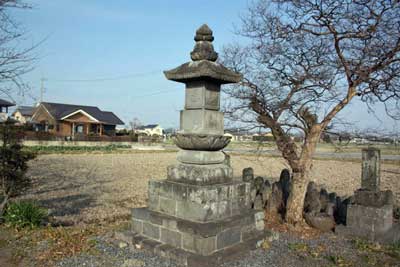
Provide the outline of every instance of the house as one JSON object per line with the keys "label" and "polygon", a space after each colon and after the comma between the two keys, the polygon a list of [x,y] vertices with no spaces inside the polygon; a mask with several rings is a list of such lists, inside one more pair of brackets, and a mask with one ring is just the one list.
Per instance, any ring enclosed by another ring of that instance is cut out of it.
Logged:
{"label": "house", "polygon": [[15,104],[6,100],[2,99],[0,99],[0,122],[3,122],[7,120],[8,118],[8,108],[12,106],[15,106]]}
{"label": "house", "polygon": [[35,131],[42,131],[51,133],[58,136],[71,137],[79,136],[95,135],[100,136],[105,135],[114,136],[116,125],[121,125],[125,124],[113,113],[108,111],[101,111],[98,107],[92,106],[76,105],[56,103],[41,102],[36,108],[31,120],[34,124]]}
{"label": "house", "polygon": [[139,134],[145,134],[149,136],[162,136],[164,132],[162,127],[160,125],[156,124],[148,124],[150,125],[141,126],[136,129],[136,132]]}
{"label": "house", "polygon": [[19,122],[19,123],[24,124],[31,122],[31,120],[36,108],[35,107],[27,106],[20,106],[16,108],[16,110],[12,113],[12,117]]}

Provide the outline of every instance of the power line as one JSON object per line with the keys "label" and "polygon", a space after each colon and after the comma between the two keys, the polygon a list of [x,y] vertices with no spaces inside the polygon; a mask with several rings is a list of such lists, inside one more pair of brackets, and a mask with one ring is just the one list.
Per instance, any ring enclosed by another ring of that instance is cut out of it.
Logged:
{"label": "power line", "polygon": [[109,77],[98,78],[86,79],[48,79],[48,81],[53,82],[94,82],[109,81],[126,79],[139,77],[148,76],[156,74],[159,74],[163,71],[161,70],[154,70],[154,71],[139,73],[130,74],[124,75],[120,75]]}

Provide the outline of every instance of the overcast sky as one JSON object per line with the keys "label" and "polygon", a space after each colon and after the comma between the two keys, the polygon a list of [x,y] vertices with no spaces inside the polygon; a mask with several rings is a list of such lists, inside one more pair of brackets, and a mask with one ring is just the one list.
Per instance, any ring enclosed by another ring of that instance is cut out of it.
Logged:
{"label": "overcast sky", "polygon": [[[247,6],[247,0],[232,0],[228,1],[208,0],[191,1],[183,0],[162,0],[156,1],[146,0],[117,0],[113,1],[93,0],[26,0],[34,5],[34,9],[14,11],[17,18],[29,32],[26,43],[33,44],[43,41],[37,51],[39,58],[33,71],[25,77],[32,87],[31,95],[15,96],[18,104],[33,104],[40,94],[40,81],[42,77],[46,79],[44,101],[98,106],[101,110],[111,110],[127,123],[135,117],[145,124],[158,123],[165,127],[179,127],[179,110],[183,108],[184,100],[184,85],[166,80],[162,71],[173,68],[190,60],[190,52],[193,47],[195,30],[204,23],[208,24],[214,32],[214,46],[217,51],[221,51],[222,46],[238,39],[234,34],[234,25],[239,25],[239,15]],[[340,115],[347,118],[360,128],[373,127],[399,131],[399,125],[384,116],[383,107],[378,108],[377,117],[369,114],[366,107],[358,102],[349,107]]]}

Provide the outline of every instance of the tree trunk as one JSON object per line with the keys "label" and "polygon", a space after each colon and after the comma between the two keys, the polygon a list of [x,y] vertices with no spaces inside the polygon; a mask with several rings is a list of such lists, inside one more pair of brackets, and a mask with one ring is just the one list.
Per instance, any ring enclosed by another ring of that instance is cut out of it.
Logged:
{"label": "tree trunk", "polygon": [[306,192],[308,181],[308,172],[301,171],[293,173],[293,178],[290,190],[290,194],[287,202],[286,221],[290,224],[294,225],[303,220],[303,214],[304,200]]}
{"label": "tree trunk", "polygon": [[312,158],[315,152],[318,141],[322,132],[322,128],[318,125],[314,125],[310,130],[303,145],[301,154],[296,169],[293,169],[293,176],[290,193],[287,203],[286,214],[286,221],[290,224],[294,225],[298,223],[303,221],[303,216],[304,200],[309,180],[309,176],[312,164]]}

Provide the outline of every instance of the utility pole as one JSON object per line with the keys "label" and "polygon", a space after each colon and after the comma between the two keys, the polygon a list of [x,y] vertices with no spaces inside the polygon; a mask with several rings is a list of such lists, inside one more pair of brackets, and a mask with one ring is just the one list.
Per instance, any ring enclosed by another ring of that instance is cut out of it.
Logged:
{"label": "utility pole", "polygon": [[40,102],[43,102],[43,97],[45,89],[44,84],[45,81],[47,81],[47,79],[43,77],[41,79],[40,95]]}

